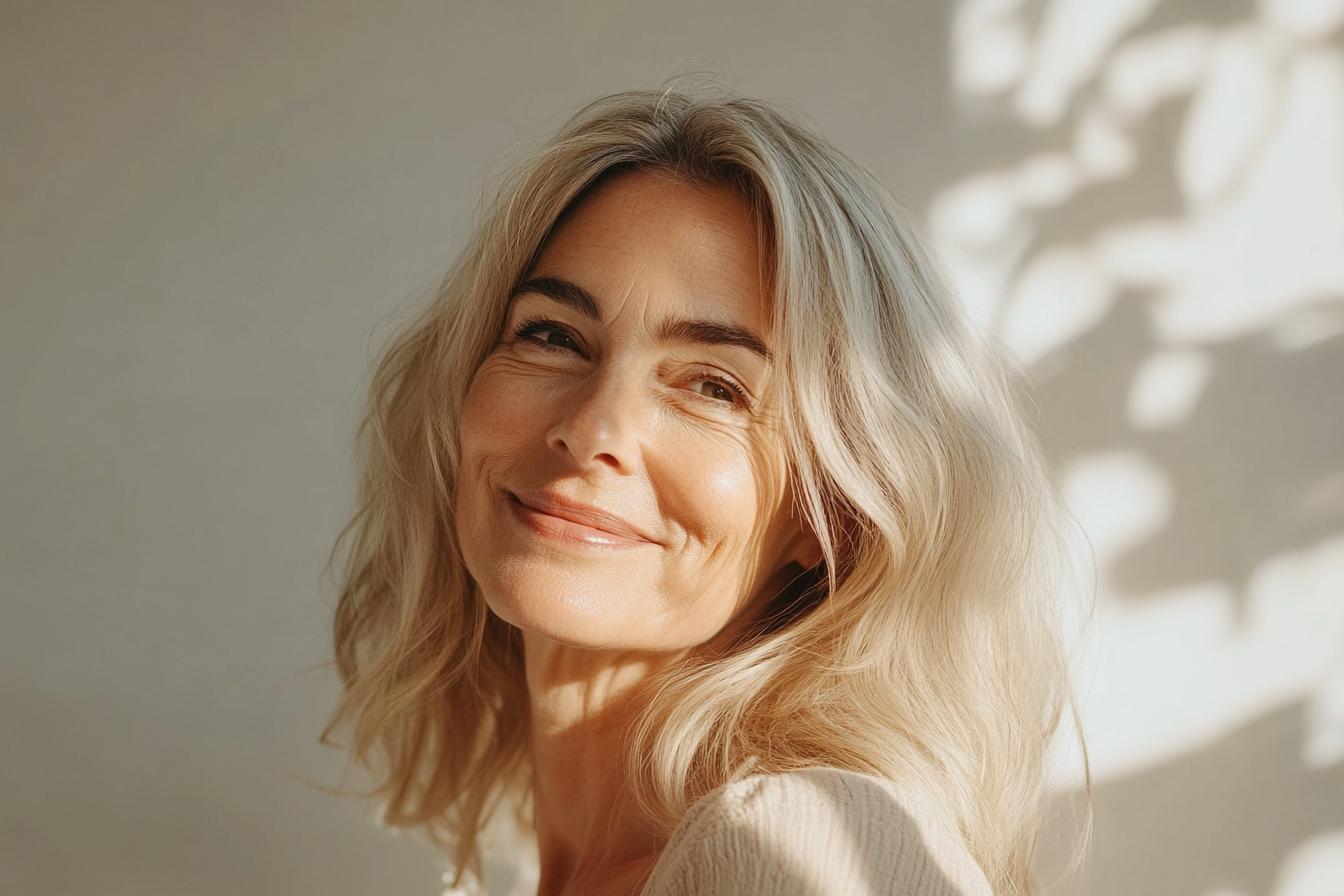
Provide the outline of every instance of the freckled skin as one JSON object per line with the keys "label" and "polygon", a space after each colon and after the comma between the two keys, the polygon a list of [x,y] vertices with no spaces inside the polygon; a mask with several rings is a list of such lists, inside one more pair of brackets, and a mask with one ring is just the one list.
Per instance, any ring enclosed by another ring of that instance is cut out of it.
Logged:
{"label": "freckled skin", "polygon": [[[598,322],[544,294],[526,291],[513,298],[499,342],[472,379],[461,421],[462,462],[456,511],[459,538],[468,568],[495,614],[526,631],[574,647],[667,653],[705,642],[753,607],[785,565],[816,563],[817,543],[791,514],[784,462],[770,399],[773,373],[770,362],[740,346],[695,344],[661,338],[667,319],[696,319],[747,328],[769,343],[769,297],[762,291],[756,228],[743,201],[727,190],[698,188],[656,173],[621,174],[595,190],[552,235],[527,278],[558,277],[587,290],[602,311]],[[520,519],[514,496],[536,490],[619,516],[647,539],[596,547],[540,534]]]}

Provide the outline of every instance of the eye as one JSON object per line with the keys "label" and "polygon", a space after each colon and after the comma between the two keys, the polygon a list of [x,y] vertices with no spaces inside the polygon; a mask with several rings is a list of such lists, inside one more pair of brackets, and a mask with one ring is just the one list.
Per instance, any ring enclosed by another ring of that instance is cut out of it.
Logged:
{"label": "eye", "polygon": [[521,323],[513,332],[516,340],[529,342],[550,350],[570,351],[582,354],[582,349],[566,327],[556,322],[547,320],[529,320]]}
{"label": "eye", "polygon": [[721,384],[713,381],[703,381],[698,383],[696,391],[707,397],[722,401],[731,402],[735,400],[735,396],[728,388]]}
{"label": "eye", "polygon": [[691,390],[697,394],[706,398],[729,405],[745,408],[750,406],[743,390],[735,383],[725,377],[716,377],[704,376],[691,383]]}

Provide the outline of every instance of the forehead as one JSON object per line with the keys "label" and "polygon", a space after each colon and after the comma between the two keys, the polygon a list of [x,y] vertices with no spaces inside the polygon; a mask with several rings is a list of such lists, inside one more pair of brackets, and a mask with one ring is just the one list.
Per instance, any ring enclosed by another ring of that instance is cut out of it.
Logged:
{"label": "forehead", "polygon": [[597,297],[606,319],[633,305],[652,313],[661,310],[748,325],[765,335],[768,307],[757,224],[746,201],[727,187],[700,186],[661,172],[635,172],[617,175],[599,184],[561,219],[527,276],[531,277],[558,276],[576,283]]}

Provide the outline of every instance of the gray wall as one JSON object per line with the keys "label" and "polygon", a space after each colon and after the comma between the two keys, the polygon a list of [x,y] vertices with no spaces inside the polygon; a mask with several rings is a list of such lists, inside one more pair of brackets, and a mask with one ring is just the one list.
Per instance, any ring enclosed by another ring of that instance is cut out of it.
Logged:
{"label": "gray wall", "polygon": [[[1234,204],[1261,157],[1221,200],[1191,194],[1188,169],[1204,170],[1194,119],[1229,39],[1274,25],[1279,2],[1005,2],[563,3],[7,2],[0,4],[0,859],[0,891],[8,893],[436,893],[436,867],[413,841],[379,832],[365,803],[331,797],[305,782],[339,783],[344,759],[315,743],[336,689],[327,661],[331,596],[319,588],[324,559],[350,501],[349,437],[380,325],[426,293],[463,241],[482,182],[511,151],[545,137],[585,98],[707,69],[744,92],[788,102],[877,172],[930,226],[989,329],[1020,353],[1036,386],[1043,438],[1100,552],[1102,603],[1079,664],[1098,769],[1096,847],[1078,888],[1089,894],[1306,893],[1288,878],[1343,861],[1330,832],[1344,831],[1344,577],[1337,537],[1344,529],[1344,341],[1336,334],[1344,288],[1328,262],[1308,286],[1278,282],[1312,263],[1267,252],[1249,294],[1252,314],[1225,309],[1207,276],[1246,257],[1219,244],[1177,273],[1145,266],[1138,225],[1166,226],[1148,241],[1195,259],[1194,232]],[[1108,109],[1106,72],[1133,42],[1192,24],[1202,27],[1198,73],[1117,124],[1130,161],[1083,146],[1089,110]],[[1271,144],[1291,105],[1292,66],[1315,59],[1318,144],[1344,128],[1344,97],[1331,106],[1340,32],[1324,26],[1274,50],[1270,116],[1248,128]],[[1289,215],[1270,234],[1315,233],[1312,257],[1344,256],[1344,229]],[[1032,188],[1004,178],[1056,149],[1073,159]],[[1315,197],[1344,206],[1344,176],[1313,180]],[[1089,68],[1058,51],[1101,33]],[[1148,363],[1159,411],[1145,413],[1137,371]],[[1058,774],[1064,802],[1078,772],[1066,754]]]}

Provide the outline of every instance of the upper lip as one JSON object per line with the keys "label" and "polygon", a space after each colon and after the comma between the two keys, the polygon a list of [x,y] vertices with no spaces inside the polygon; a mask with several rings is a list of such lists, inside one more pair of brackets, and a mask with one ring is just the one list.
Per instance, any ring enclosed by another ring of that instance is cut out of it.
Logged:
{"label": "upper lip", "polygon": [[597,507],[581,503],[554,494],[532,491],[520,491],[511,493],[521,504],[543,513],[596,529],[621,538],[656,543],[653,539],[621,517]]}

